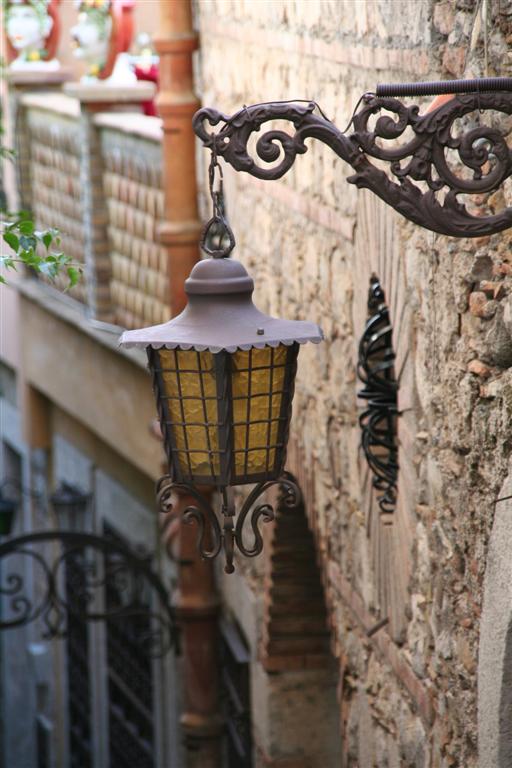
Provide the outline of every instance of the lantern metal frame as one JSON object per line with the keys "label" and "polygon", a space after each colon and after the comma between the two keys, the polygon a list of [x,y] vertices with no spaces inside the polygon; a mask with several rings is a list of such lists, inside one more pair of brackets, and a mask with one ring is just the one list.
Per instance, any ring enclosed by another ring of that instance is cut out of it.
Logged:
{"label": "lantern metal frame", "polygon": [[[179,401],[181,408],[181,420],[173,419],[169,407],[169,397],[166,393],[162,377],[163,370],[158,350],[149,347],[147,351],[150,370],[152,371],[156,398],[161,407],[161,422],[165,448],[176,482],[191,485],[214,485],[220,489],[230,486],[264,482],[281,474],[284,466],[299,347],[298,343],[294,342],[286,347],[286,360],[280,367],[284,368],[284,379],[282,389],[272,390],[272,374],[277,367],[273,360],[273,348],[270,348],[271,360],[268,366],[258,366],[256,371],[269,370],[269,391],[258,392],[258,397],[268,397],[271,411],[272,398],[279,395],[281,399],[279,416],[275,417],[270,413],[264,418],[258,419],[259,423],[266,425],[269,434],[273,424],[277,424],[276,441],[257,448],[266,451],[265,471],[257,473],[248,470],[248,454],[256,449],[249,445],[249,429],[245,429],[245,446],[237,449],[234,444],[234,428],[242,424],[235,421],[233,414],[233,403],[238,397],[233,394],[231,384],[232,354],[222,350],[212,356],[216,387],[216,395],[207,396],[202,380],[202,375],[208,372],[201,368],[200,354],[197,350],[197,370],[181,369],[178,364],[169,371],[176,375],[179,393],[174,399]],[[210,444],[209,433],[207,429],[207,448],[198,449],[190,448],[186,440],[184,446],[177,447],[173,434],[176,428],[185,430],[194,426],[202,428],[206,425],[215,427],[218,438],[218,449],[214,450]],[[203,422],[187,422],[182,404],[189,396],[183,390],[181,376],[197,372],[201,380],[201,394],[193,398],[202,404]],[[210,472],[206,477],[196,474],[191,467],[191,454],[208,453]],[[217,405],[216,423],[209,422],[207,414],[207,400],[214,400]],[[236,473],[235,458],[236,453],[245,453],[244,472]],[[250,376],[254,373],[252,351],[248,350],[248,368],[237,370]],[[183,470],[182,462],[173,459],[178,455],[187,457],[188,472]],[[214,471],[214,458],[217,453],[219,457],[219,472]],[[280,469],[275,473],[270,465],[270,455],[273,454],[273,466]]]}
{"label": "lantern metal frame", "polygon": [[[455,121],[473,112],[498,111],[506,115],[512,115],[512,78],[484,78],[484,79],[378,86],[375,93],[364,94],[350,122],[354,129],[349,135],[322,114],[315,114],[317,103],[301,100],[286,102],[271,102],[244,107],[230,117],[213,108],[201,108],[193,118],[194,131],[203,144],[235,169],[264,180],[275,180],[283,177],[293,165],[297,156],[307,152],[306,138],[315,138],[327,145],[356,171],[346,180],[360,188],[368,188],[407,219],[429,230],[454,237],[477,237],[496,233],[512,226],[512,206],[491,217],[474,215],[457,199],[457,195],[480,195],[495,192],[512,173],[512,154],[500,132],[492,126],[480,126],[464,129],[458,137],[452,131]],[[395,96],[415,96],[449,94],[454,97],[422,115],[417,105],[406,106]],[[255,145],[256,160],[249,152],[248,145],[251,136],[267,123],[276,120],[287,120],[295,129],[293,135],[280,129],[266,130]],[[446,161],[446,150],[455,150],[464,168],[473,174],[469,180],[455,173]],[[414,137],[399,147],[396,142],[409,128]],[[390,164],[391,177],[370,159]],[[369,126],[370,119],[383,110],[393,114],[379,116],[372,130]],[[393,142],[389,149],[384,146],[386,141]],[[259,165],[258,160],[274,165]],[[211,130],[220,124],[217,133]]]}

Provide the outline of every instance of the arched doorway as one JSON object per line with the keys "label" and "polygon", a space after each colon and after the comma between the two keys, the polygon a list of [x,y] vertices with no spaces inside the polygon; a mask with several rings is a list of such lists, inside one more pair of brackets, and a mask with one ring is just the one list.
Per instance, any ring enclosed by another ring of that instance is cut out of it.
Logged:
{"label": "arched doorway", "polygon": [[265,766],[304,768],[320,765],[324,768],[339,768],[341,761],[340,711],[337,696],[339,677],[339,663],[331,651],[331,633],[320,569],[317,564],[314,538],[308,526],[304,506],[289,508],[281,495],[276,504],[276,516],[267,558],[263,634],[261,644],[258,687],[265,700],[263,706],[255,710],[253,705],[256,748]]}

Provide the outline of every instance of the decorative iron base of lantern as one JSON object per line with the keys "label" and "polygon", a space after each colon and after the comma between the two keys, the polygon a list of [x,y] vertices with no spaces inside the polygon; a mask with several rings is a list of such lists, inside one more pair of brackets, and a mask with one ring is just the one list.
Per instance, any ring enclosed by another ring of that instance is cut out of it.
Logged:
{"label": "decorative iron base of lantern", "polygon": [[[174,481],[167,475],[161,478],[157,485],[157,504],[162,513],[172,513],[175,495],[192,497],[196,503],[188,505],[182,513],[184,522],[189,523],[196,522],[198,529],[198,551],[203,559],[214,559],[223,548],[226,560],[225,573],[234,573],[233,564],[235,545],[246,558],[259,555],[263,549],[263,538],[259,528],[260,519],[265,523],[273,521],[275,514],[273,506],[259,498],[270,488],[277,485],[281,487],[284,496],[282,502],[290,507],[297,507],[301,501],[301,491],[288,475],[284,475],[277,479],[264,481],[256,485],[244,501],[237,515],[233,490],[229,487],[221,489],[221,512],[220,519],[209,502],[196,487]],[[247,543],[244,536],[244,526],[248,517],[253,536],[253,543]]]}

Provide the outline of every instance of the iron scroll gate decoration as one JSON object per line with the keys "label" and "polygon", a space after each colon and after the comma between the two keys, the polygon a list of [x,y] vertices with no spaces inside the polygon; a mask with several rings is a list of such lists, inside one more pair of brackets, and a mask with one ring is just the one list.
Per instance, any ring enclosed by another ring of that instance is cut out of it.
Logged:
{"label": "iron scroll gate decoration", "polygon": [[[347,181],[361,188],[368,188],[407,219],[429,230],[455,237],[476,237],[495,233],[512,226],[512,207],[490,216],[473,215],[456,199],[459,194],[480,195],[495,191],[512,173],[512,154],[499,130],[483,125],[467,129],[459,136],[451,135],[455,121],[474,111],[496,110],[507,115],[512,114],[512,78],[488,78],[477,80],[378,86],[376,94],[368,93],[361,98],[361,108],[352,117],[353,133],[346,134],[324,116],[315,114],[316,103],[272,102],[245,107],[230,117],[212,108],[201,108],[193,118],[193,129],[204,145],[237,169],[264,180],[278,180],[291,168],[297,155],[307,152],[306,138],[316,138],[326,144],[340,157],[352,166],[355,172]],[[286,120],[293,124],[296,132],[292,135],[282,130],[268,130],[256,142],[256,156],[265,163],[278,163],[270,167],[261,167],[248,152],[248,139],[266,123],[274,120]],[[418,106],[406,106],[394,96],[437,95],[456,94],[436,109],[421,115]],[[454,174],[446,159],[446,150],[456,150],[464,167],[473,173],[471,179]],[[396,181],[371,162],[369,158],[387,162]],[[400,147],[395,143],[410,127],[415,136]],[[379,116],[372,131],[368,126],[370,119],[382,110],[393,113],[396,119],[386,115]],[[388,150],[379,144],[387,140],[395,141]],[[442,203],[436,197],[442,191],[446,193]],[[413,182],[421,182],[427,185],[426,191]],[[220,124],[221,128],[214,134],[210,128]]]}
{"label": "iron scroll gate decoration", "polygon": [[[41,618],[44,626],[42,637],[46,640],[65,637],[67,632],[67,617],[71,610],[87,621],[122,621],[127,618],[149,618],[151,629],[133,638],[143,653],[152,658],[162,658],[172,649],[179,651],[179,638],[175,615],[166,589],[158,576],[150,567],[147,558],[136,554],[120,541],[89,533],[52,530],[19,536],[0,544],[0,567],[4,572],[6,560],[12,556],[30,558],[37,571],[34,575],[43,577],[37,584],[41,594],[32,599],[27,593],[23,576],[16,570],[1,574],[0,597],[5,598],[11,616],[0,620],[0,631],[20,627]],[[122,596],[122,604],[103,610],[94,607],[94,596],[109,583],[114,584]],[[82,558],[82,577],[79,584],[74,585],[73,595],[66,595],[64,572],[66,560]],[[58,543],[63,549],[51,564],[43,555],[31,546]],[[148,588],[152,597],[158,601],[159,609],[155,611],[143,602]],[[103,557],[91,557],[91,552]]]}
{"label": "iron scroll gate decoration", "polygon": [[398,472],[398,451],[396,427],[396,421],[399,414],[397,405],[398,385],[394,372],[395,356],[392,343],[392,328],[384,293],[377,275],[371,275],[368,297],[368,308],[369,316],[359,344],[357,374],[364,387],[358,393],[358,397],[366,401],[366,406],[359,418],[361,430],[361,445],[368,465],[373,475],[372,484],[377,493],[377,502],[380,509],[382,522],[391,524],[396,503]]}

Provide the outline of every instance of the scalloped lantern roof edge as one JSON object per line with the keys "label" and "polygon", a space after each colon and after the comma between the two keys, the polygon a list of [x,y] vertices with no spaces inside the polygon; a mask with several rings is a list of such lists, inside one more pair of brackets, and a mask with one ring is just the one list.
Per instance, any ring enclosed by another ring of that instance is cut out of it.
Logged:
{"label": "scalloped lantern roof edge", "polygon": [[241,263],[231,259],[204,259],[196,264],[184,285],[189,301],[182,313],[165,323],[141,329],[125,331],[120,338],[120,345],[127,348],[138,347],[193,349],[199,351],[208,350],[213,353],[224,351],[232,353],[238,350],[260,349],[266,346],[275,347],[281,344],[289,346],[294,343],[318,343],[323,340],[323,333],[316,323],[305,321],[281,320],[262,313],[254,305],[251,298],[254,288],[254,283]]}

